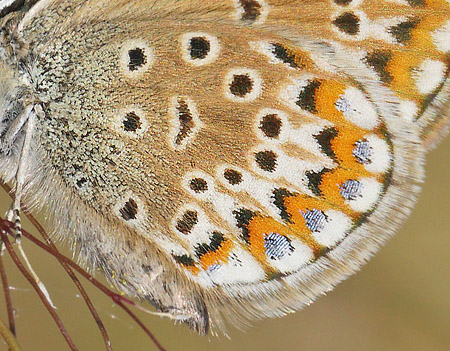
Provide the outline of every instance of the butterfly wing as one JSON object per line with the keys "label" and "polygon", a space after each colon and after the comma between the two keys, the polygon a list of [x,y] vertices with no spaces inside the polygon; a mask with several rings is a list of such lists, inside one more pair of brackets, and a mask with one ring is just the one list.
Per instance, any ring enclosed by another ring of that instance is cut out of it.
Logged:
{"label": "butterfly wing", "polygon": [[450,70],[450,3],[445,0],[413,0],[361,1],[353,0],[300,1],[270,1],[271,10],[265,25],[283,25],[307,36],[326,38],[351,48],[364,64],[376,72],[380,80],[386,86],[401,100],[400,111],[402,116],[417,121],[421,129],[421,136],[427,149],[434,146],[448,131],[449,105],[449,87],[448,78]]}
{"label": "butterfly wing", "polygon": [[[380,50],[391,50],[393,57],[419,52],[413,66],[422,67],[423,62],[446,62],[436,49],[417,49],[406,37],[416,38],[402,18],[390,23],[392,42],[354,23],[356,16],[335,17],[337,9],[361,5],[369,18],[377,5],[298,1],[225,1],[211,4],[200,1],[57,1],[41,4],[24,18],[19,29],[31,48],[25,59],[31,68],[33,88],[47,115],[38,120],[34,152],[34,177],[29,183],[30,195],[44,195],[56,222],[56,231],[76,242],[82,257],[102,270],[125,293],[147,298],[159,309],[205,333],[210,325],[222,329],[224,319],[237,324],[248,318],[279,315],[303,306],[358,269],[401,224],[414,202],[422,175],[422,129],[413,119],[424,118],[434,125],[434,117],[422,117],[434,105],[437,111],[447,104],[445,74],[426,94],[416,82],[420,74],[386,60]],[[401,8],[422,16],[429,10],[388,2],[386,16],[401,16]],[[416,106],[417,116],[406,115],[405,103]]]}

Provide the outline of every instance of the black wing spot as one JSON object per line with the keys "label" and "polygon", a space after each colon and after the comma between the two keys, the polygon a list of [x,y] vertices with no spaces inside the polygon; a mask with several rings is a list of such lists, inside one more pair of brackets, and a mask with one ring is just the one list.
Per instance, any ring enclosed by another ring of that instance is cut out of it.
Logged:
{"label": "black wing spot", "polygon": [[208,186],[206,181],[204,179],[200,178],[195,178],[190,181],[189,185],[191,189],[192,190],[197,193],[201,193],[206,191],[208,190]]}
{"label": "black wing spot", "polygon": [[226,169],[224,172],[224,178],[232,185],[236,185],[241,183],[242,181],[242,174],[239,172],[232,169]]}
{"label": "black wing spot", "polygon": [[145,50],[141,48],[137,47],[133,49],[130,49],[128,52],[129,60],[128,67],[131,72],[133,72],[137,70],[143,66],[147,63],[147,57],[145,54]]}
{"label": "black wing spot", "polygon": [[315,99],[315,95],[317,91],[321,85],[321,82],[317,80],[312,80],[304,87],[299,94],[297,99],[296,104],[303,109],[311,113],[317,113]]}
{"label": "black wing spot", "polygon": [[210,51],[211,47],[211,44],[206,38],[202,37],[194,37],[190,39],[189,45],[189,49],[190,55],[192,59],[205,59],[208,55]]}
{"label": "black wing spot", "polygon": [[190,233],[195,225],[198,223],[198,216],[197,212],[192,210],[188,210],[183,214],[182,218],[177,221],[176,228],[178,231],[186,235]]}
{"label": "black wing spot", "polygon": [[136,219],[137,212],[138,210],[138,206],[135,200],[131,198],[125,203],[125,204],[119,211],[123,219],[127,221],[134,219]]}
{"label": "black wing spot", "polygon": [[125,131],[130,132],[135,132],[142,127],[142,123],[140,119],[140,118],[135,111],[131,111],[126,114],[124,119],[123,122],[123,127]]}
{"label": "black wing spot", "polygon": [[281,120],[278,116],[277,114],[270,114],[263,116],[259,127],[264,134],[266,136],[270,138],[276,138],[279,136],[281,129],[282,125],[282,121]]}
{"label": "black wing spot", "polygon": [[353,13],[351,12],[346,12],[336,18],[333,22],[334,25],[341,31],[349,35],[354,35],[358,34],[360,25],[360,21],[358,17]]}
{"label": "black wing spot", "polygon": [[266,151],[262,151],[255,154],[255,160],[259,167],[263,170],[268,172],[272,172],[275,170],[277,163],[277,155],[272,151],[268,150]]}
{"label": "black wing spot", "polygon": [[240,74],[238,75],[234,75],[231,83],[230,84],[230,91],[232,95],[243,98],[244,97],[250,93],[251,93],[254,84],[252,78],[247,74]]}
{"label": "black wing spot", "polygon": [[241,20],[245,21],[249,21],[253,22],[257,20],[261,15],[262,6],[258,1],[252,0],[239,0],[239,2],[244,11],[242,15]]}

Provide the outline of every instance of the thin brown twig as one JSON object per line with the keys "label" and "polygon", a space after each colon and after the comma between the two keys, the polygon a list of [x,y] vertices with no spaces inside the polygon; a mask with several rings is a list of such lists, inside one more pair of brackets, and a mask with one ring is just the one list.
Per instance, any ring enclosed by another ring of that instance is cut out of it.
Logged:
{"label": "thin brown twig", "polygon": [[[26,231],[24,229],[22,235],[41,248],[54,256],[60,261],[65,263],[75,270],[90,282],[97,288],[110,298],[118,305],[125,310],[126,313],[135,321],[154,343],[160,351],[166,351],[151,332],[139,319],[135,314],[124,305],[124,303],[134,306],[138,306],[136,303],[120,295],[115,293],[100,282],[74,262],[69,258],[37,239]],[[8,222],[10,225],[14,225],[12,223]]]}
{"label": "thin brown twig", "polygon": [[[108,334],[105,326],[88,295],[86,291],[79,280],[67,264],[61,261],[59,261],[67,273],[74,283],[84,300],[92,316],[98,327],[104,341],[105,346],[107,351],[112,351],[111,341]],[[50,246],[56,251],[58,251],[58,249],[42,226],[30,212],[28,212],[26,208],[23,208],[23,212],[43,238],[47,243]],[[8,185],[3,183],[2,186],[10,195],[11,189]]]}
{"label": "thin brown twig", "polygon": [[21,272],[21,273],[28,281],[32,286],[57,325],[60,331],[71,351],[76,351],[78,350],[76,346],[73,342],[70,336],[58,315],[53,308],[47,298],[31,275],[23,265],[19,258],[15,252],[9,239],[6,233],[6,230],[11,231],[14,225],[13,223],[6,221],[2,219],[2,227],[5,227],[5,231],[1,230],[0,231],[1,240],[5,246],[14,263]]}
{"label": "thin brown twig", "polygon": [[[81,283],[67,263],[62,261],[58,260],[72,280],[76,286],[84,300],[92,316],[98,327],[104,341],[105,346],[107,351],[112,351],[111,341],[108,334],[105,326],[88,295]],[[44,229],[36,219],[27,210],[24,213],[52,249],[59,252],[56,246],[50,238]]]}
{"label": "thin brown twig", "polygon": [[[61,254],[42,226],[31,213],[24,208],[23,211],[26,216],[41,235],[47,244],[43,243],[27,232],[23,230],[23,236],[51,254],[56,258],[73,280],[75,284],[84,298],[101,332],[107,348],[107,351],[111,351],[111,344],[106,329],[103,324],[86,292],[79,281],[69,267],[69,266],[83,276],[97,288],[110,298],[118,305],[136,322],[152,341],[160,351],[166,351],[165,349],[151,332],[130,309],[127,308],[124,303],[136,307],[140,307],[136,303],[122,296],[115,293],[97,280],[69,258]],[[7,184],[3,183],[0,185],[10,194],[11,189]]]}

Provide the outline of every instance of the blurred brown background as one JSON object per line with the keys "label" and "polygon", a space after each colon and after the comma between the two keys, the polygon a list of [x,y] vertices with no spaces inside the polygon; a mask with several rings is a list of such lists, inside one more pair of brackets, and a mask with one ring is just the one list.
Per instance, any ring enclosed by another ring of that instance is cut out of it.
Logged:
{"label": "blurred brown background", "polygon": [[[450,350],[450,254],[450,137],[437,149],[428,155],[427,178],[421,197],[412,215],[403,228],[362,271],[338,286],[334,291],[323,297],[304,310],[280,319],[267,319],[257,323],[246,331],[233,330],[230,334],[231,339],[198,337],[184,326],[175,326],[167,319],[139,314],[165,347],[169,350],[213,350],[258,351],[281,350],[347,350],[372,350],[445,351]],[[40,277],[45,283],[65,323],[80,350],[93,351],[104,350],[101,337],[85,306],[70,281],[54,259],[24,241],[29,257]],[[63,339],[33,291],[5,255],[14,303],[17,310],[18,337],[24,351],[59,351],[68,349]],[[94,289],[88,289],[107,326],[112,339],[114,351],[139,351],[156,349],[139,328],[115,306]],[[3,214],[10,202],[7,194],[0,192],[0,210]],[[4,302],[0,299],[0,316],[6,322]],[[6,350],[5,344],[0,340],[0,350]],[[31,229],[30,225],[25,221],[25,227]]]}

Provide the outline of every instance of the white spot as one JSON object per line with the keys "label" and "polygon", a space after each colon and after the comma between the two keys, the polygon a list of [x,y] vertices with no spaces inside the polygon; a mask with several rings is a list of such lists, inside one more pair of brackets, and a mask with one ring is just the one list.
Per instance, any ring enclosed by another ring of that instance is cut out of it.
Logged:
{"label": "white spot", "polygon": [[408,121],[414,121],[415,117],[417,114],[419,109],[415,103],[415,102],[407,100],[401,100],[399,104],[399,108],[400,114],[401,117]]}
{"label": "white spot", "polygon": [[[124,74],[127,77],[135,79],[141,77],[142,74],[150,68],[153,63],[155,59],[153,51],[148,44],[144,41],[140,39],[133,39],[127,41],[122,44],[120,51],[120,64],[121,70]],[[131,60],[130,56],[133,52],[142,53],[143,60],[142,64],[134,64]]]}
{"label": "white spot", "polygon": [[[211,35],[207,33],[201,32],[190,32],[182,35],[180,40],[181,44],[182,54],[182,58],[187,62],[192,65],[197,67],[212,63],[218,58],[220,51],[220,45],[217,37]],[[191,40],[194,38],[201,38],[205,40],[209,43],[209,50],[204,58],[193,58],[191,55]]]}
{"label": "white spot", "polygon": [[[145,133],[148,128],[148,123],[146,115],[140,107],[136,105],[132,105],[119,110],[115,115],[113,121],[113,125],[118,132],[129,137],[133,138],[141,136]],[[136,118],[137,116],[139,126],[135,131],[127,130],[126,125],[132,119]]]}
{"label": "white spot", "polygon": [[[280,257],[272,257],[266,256],[267,262],[282,273],[286,273],[295,271],[299,269],[311,261],[314,257],[312,250],[308,246],[304,244],[298,239],[290,238],[290,245],[294,251],[287,250],[285,254]],[[266,244],[268,239],[272,233],[265,234]],[[268,252],[267,247],[266,249],[266,255]]]}
{"label": "white spot", "polygon": [[[366,39],[373,38],[377,40],[381,40],[385,42],[394,44],[398,42],[396,40],[389,31],[389,28],[405,21],[408,18],[404,17],[380,18],[373,21],[367,17],[367,16],[362,10],[353,10],[351,11],[359,20],[359,25],[358,32],[352,35],[346,33],[342,31],[334,25],[332,27],[333,31],[342,39],[352,41],[360,41]],[[336,12],[332,18],[333,21],[344,13],[349,11],[345,8],[339,7],[339,11]]]}
{"label": "white spot", "polygon": [[264,279],[265,275],[264,271],[257,261],[247,252],[239,247],[235,247],[228,257],[228,263],[222,263],[214,264],[207,268],[207,273],[213,282],[220,285],[242,283],[252,283],[260,281]]}
{"label": "white spot", "polygon": [[312,232],[312,234],[319,244],[330,247],[342,240],[349,231],[351,229],[352,223],[351,219],[343,213],[333,210],[328,210],[324,212],[327,218],[327,219],[322,229]]}
{"label": "white spot", "polygon": [[[217,178],[221,180],[222,184],[229,189],[235,192],[245,192],[252,198],[259,203],[260,206],[271,216],[280,220],[281,220],[280,214],[280,210],[273,204],[272,200],[273,192],[275,189],[274,183],[254,176],[250,173],[238,167],[224,164],[219,167],[217,173]],[[224,171],[227,169],[232,169],[238,171],[242,176],[242,182],[236,185],[231,185],[224,177]]]}
{"label": "white spot", "polygon": [[446,24],[432,33],[433,38],[435,44],[438,49],[439,50],[443,52],[449,52],[450,50],[450,19]]}
{"label": "white spot", "polygon": [[[229,71],[225,78],[225,83],[224,87],[225,95],[230,100],[238,102],[249,102],[254,100],[261,96],[263,82],[256,70],[245,68],[237,68]],[[251,86],[249,90],[245,95],[241,96],[232,93],[232,84],[236,81],[235,79],[240,76],[244,76],[249,78],[251,82]]]}
{"label": "white spot", "polygon": [[[258,174],[269,179],[281,179],[283,178],[293,186],[296,191],[300,191],[309,195],[313,195],[307,184],[306,172],[310,171],[315,172],[321,171],[326,166],[333,167],[332,162],[327,163],[319,162],[312,162],[301,158],[288,156],[280,149],[275,147],[267,148],[265,144],[260,144],[254,151],[250,153],[250,161],[253,165],[253,170]],[[276,155],[276,163],[275,168],[272,172],[261,169],[260,165],[256,161],[256,154],[259,152],[264,152],[266,151],[273,151]]]}
{"label": "white spot", "polygon": [[416,85],[420,93],[425,94],[429,94],[433,92],[439,85],[445,77],[446,65],[442,62],[437,60],[425,59],[422,63],[418,69],[414,73],[414,78],[416,82]]}
{"label": "white spot", "polygon": [[371,209],[377,202],[382,190],[382,184],[374,178],[369,178],[365,178],[357,179],[360,184],[360,189],[355,196],[345,202],[355,211],[358,212],[365,212]]}
{"label": "white spot", "polygon": [[337,110],[341,111],[346,119],[361,128],[370,130],[375,128],[378,126],[379,122],[377,114],[372,104],[360,90],[354,87],[350,87],[345,90],[344,94],[340,95],[335,104]]}
{"label": "white spot", "polygon": [[309,76],[304,76],[298,79],[292,79],[292,84],[289,85],[283,88],[282,89],[279,94],[279,98],[289,107],[297,112],[306,112],[299,106],[296,103],[299,97],[300,92],[309,84],[313,77],[308,75]]}
{"label": "white spot", "polygon": [[[234,198],[215,189],[215,183],[212,177],[202,172],[191,172],[186,174],[181,183],[188,193],[198,200],[208,202],[214,206],[216,213],[232,226],[235,226],[235,218],[232,212],[237,209],[239,205]],[[191,180],[197,178],[203,179],[207,183],[207,188],[205,191],[199,192],[194,191],[191,187]]]}
{"label": "white spot", "polygon": [[[190,142],[194,139],[199,131],[204,126],[200,118],[195,102],[191,99],[187,97],[175,96],[170,103],[168,112],[169,114],[170,131],[168,135],[169,137],[168,141],[171,147],[176,150],[184,150]],[[186,116],[182,116],[183,113],[188,113],[192,121],[188,125],[182,124],[182,118],[186,118]],[[187,108],[187,112],[183,110]]]}
{"label": "white spot", "polygon": [[363,165],[369,172],[376,173],[382,173],[386,172],[389,168],[392,160],[390,150],[388,145],[386,141],[373,134],[363,137],[368,141],[372,151],[370,158],[370,163]]}

